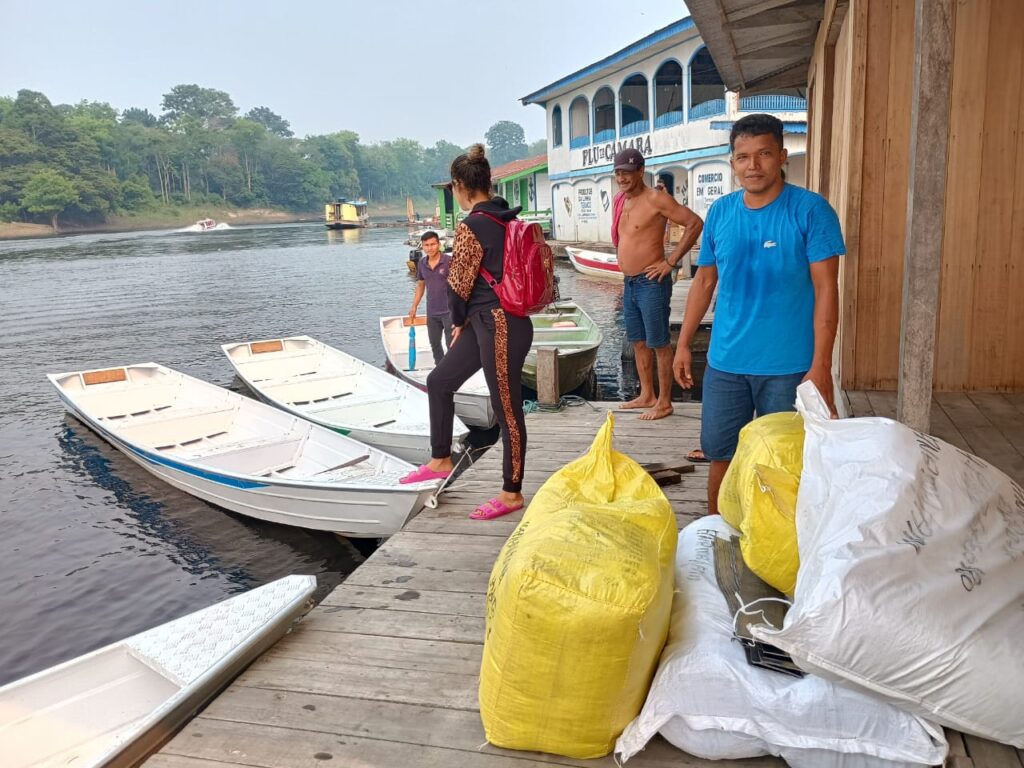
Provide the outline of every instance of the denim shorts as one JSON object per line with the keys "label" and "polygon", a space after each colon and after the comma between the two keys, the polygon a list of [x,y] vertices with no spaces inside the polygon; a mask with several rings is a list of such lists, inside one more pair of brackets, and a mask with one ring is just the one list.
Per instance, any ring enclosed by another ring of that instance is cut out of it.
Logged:
{"label": "denim shorts", "polygon": [[717,370],[708,365],[705,370],[703,381],[701,447],[706,458],[713,461],[727,461],[732,459],[736,449],[740,430],[756,416],[762,416],[773,413],[795,410],[796,389],[804,377],[805,373],[778,375],[774,376],[733,374]]}
{"label": "denim shorts", "polygon": [[670,343],[669,324],[672,284],[671,275],[665,276],[661,281],[653,280],[642,273],[635,276],[624,276],[623,308],[626,333],[630,342],[645,342],[647,347],[652,348],[664,347]]}

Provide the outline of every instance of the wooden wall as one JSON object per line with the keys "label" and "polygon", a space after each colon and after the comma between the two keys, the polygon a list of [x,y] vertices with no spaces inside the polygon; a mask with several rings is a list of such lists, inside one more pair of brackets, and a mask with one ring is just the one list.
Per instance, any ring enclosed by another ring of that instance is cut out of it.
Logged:
{"label": "wooden wall", "polygon": [[[842,220],[849,253],[841,271],[842,300],[839,360],[843,388],[895,390],[897,384],[912,93],[914,0],[829,0],[809,75],[810,109],[808,184],[827,195]],[[956,12],[946,215],[935,385],[937,390],[1024,390],[1024,39],[1024,2],[1020,0],[958,0]]]}

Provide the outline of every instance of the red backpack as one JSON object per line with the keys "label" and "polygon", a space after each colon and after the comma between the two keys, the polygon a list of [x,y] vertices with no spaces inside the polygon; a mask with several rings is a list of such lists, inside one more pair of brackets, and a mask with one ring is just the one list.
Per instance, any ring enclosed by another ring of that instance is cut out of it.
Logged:
{"label": "red backpack", "polygon": [[518,219],[505,222],[483,211],[476,211],[504,227],[505,231],[502,281],[498,282],[482,265],[479,272],[495,292],[503,309],[514,316],[525,317],[539,312],[555,300],[554,259],[551,247],[546,243],[540,223],[528,223]]}

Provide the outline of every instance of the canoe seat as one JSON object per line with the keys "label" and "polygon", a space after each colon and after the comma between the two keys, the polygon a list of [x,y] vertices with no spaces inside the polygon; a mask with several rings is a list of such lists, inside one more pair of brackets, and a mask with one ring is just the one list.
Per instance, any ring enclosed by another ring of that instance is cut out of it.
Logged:
{"label": "canoe seat", "polygon": [[383,403],[388,403],[398,400],[400,396],[396,394],[384,395],[374,394],[376,395],[351,396],[338,399],[333,399],[322,402],[305,405],[291,404],[301,408],[303,414],[314,414],[336,409],[342,411]]}
{"label": "canoe seat", "polygon": [[303,441],[301,437],[283,441],[279,436],[269,437],[261,436],[223,444],[216,449],[190,457],[202,465],[219,470],[254,476],[271,476],[276,470],[279,474],[284,470],[294,468],[298,451]]}

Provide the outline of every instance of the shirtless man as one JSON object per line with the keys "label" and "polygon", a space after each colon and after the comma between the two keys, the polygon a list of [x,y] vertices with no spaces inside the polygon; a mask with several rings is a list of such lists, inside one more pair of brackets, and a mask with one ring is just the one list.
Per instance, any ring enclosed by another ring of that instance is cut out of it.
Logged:
{"label": "shirtless man", "polygon": [[[645,184],[643,156],[635,149],[624,149],[616,155],[614,163],[615,178],[620,190],[616,200],[613,219],[613,241],[617,247],[618,262],[624,277],[623,307],[627,337],[633,345],[640,382],[639,397],[620,405],[624,409],[648,408],[639,418],[646,420],[660,419],[672,413],[671,397],[673,352],[671,347],[669,329],[670,301],[672,290],[671,272],[694,245],[703,227],[702,219],[663,190],[652,189]],[[668,221],[685,227],[683,237],[666,259],[663,238]],[[654,355],[657,355],[658,393],[655,397],[653,370]]]}

